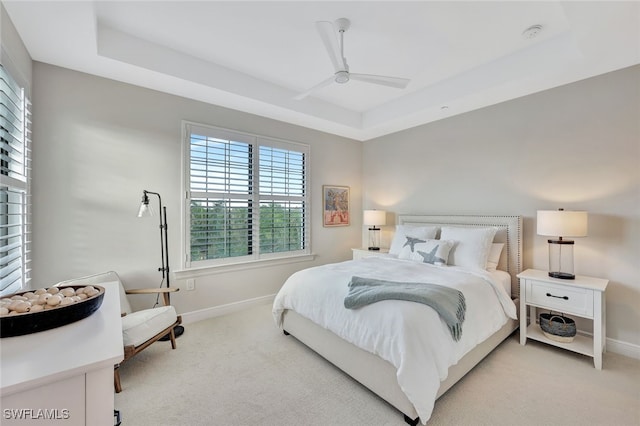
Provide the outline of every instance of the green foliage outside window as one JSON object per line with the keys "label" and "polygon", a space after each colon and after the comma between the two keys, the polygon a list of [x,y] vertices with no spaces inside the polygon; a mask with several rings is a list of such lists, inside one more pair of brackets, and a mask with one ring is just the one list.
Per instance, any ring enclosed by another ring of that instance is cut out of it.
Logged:
{"label": "green foliage outside window", "polygon": [[[253,233],[254,209],[249,202],[239,206],[223,200],[211,201],[207,203],[191,200],[191,261],[207,260],[252,255],[254,242]],[[304,237],[304,204],[289,206],[273,202],[262,204],[259,209],[260,253],[275,253],[302,250],[307,246]]]}

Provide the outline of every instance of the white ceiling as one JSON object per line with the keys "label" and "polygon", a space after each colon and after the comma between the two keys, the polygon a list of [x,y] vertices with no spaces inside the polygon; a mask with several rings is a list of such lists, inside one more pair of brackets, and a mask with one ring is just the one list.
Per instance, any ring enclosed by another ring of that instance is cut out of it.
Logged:
{"label": "white ceiling", "polygon": [[[640,2],[476,1],[347,2],[305,1],[287,2],[149,1],[2,1],[33,59],[47,63],[288,122],[359,140],[365,140],[640,63]],[[300,101],[293,97],[331,76],[335,72],[315,27],[315,21],[334,21],[342,16],[351,20],[351,27],[345,35],[345,54],[352,72],[395,76],[412,79],[406,89],[396,89],[355,81],[331,85]],[[544,27],[537,37],[529,39],[522,36],[524,29],[536,24]]]}

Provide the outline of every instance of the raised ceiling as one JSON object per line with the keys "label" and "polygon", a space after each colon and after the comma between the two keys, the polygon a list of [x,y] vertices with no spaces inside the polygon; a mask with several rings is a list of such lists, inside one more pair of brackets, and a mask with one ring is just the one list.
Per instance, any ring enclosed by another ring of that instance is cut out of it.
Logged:
{"label": "raised ceiling", "polygon": [[[353,1],[316,2],[120,1],[2,1],[9,15],[34,60],[280,120],[362,141],[640,63],[640,2],[596,2],[444,1],[381,2]],[[299,101],[293,97],[332,75],[334,69],[315,27],[315,21],[334,21],[342,16],[351,20],[351,27],[345,35],[345,54],[352,72],[403,77],[412,80],[404,90],[353,81],[328,86]],[[543,28],[534,38],[523,37],[523,31],[534,24]]]}

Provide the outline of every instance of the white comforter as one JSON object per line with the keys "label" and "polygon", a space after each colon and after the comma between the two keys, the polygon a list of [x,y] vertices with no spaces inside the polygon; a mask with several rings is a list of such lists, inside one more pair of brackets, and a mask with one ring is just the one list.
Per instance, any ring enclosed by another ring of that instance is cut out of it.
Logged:
{"label": "white comforter", "polygon": [[[386,360],[396,367],[398,383],[424,423],[430,418],[441,381],[446,379],[449,367],[457,363],[464,355],[507,323],[507,316],[516,320],[516,307],[503,287],[492,279],[489,273],[482,271],[472,271],[456,267],[440,267],[406,260],[373,257],[305,269],[294,274],[285,282],[275,299],[272,311],[277,324],[281,327],[283,310],[290,309],[331,331],[347,341]],[[356,310],[345,309],[343,301],[348,292],[348,282],[353,275],[399,281],[432,283],[449,286],[463,292],[466,300],[467,312],[460,341],[454,341],[446,325],[431,307],[418,303],[394,300],[378,302]]]}

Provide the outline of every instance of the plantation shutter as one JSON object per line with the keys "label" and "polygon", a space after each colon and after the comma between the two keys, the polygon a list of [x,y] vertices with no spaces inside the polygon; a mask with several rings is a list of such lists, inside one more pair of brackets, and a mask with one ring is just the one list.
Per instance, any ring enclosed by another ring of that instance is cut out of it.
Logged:
{"label": "plantation shutter", "polygon": [[31,155],[30,148],[31,136],[30,105],[23,90],[0,63],[0,294],[15,292],[24,287],[30,278],[30,253],[31,235],[30,212],[30,187]]}
{"label": "plantation shutter", "polygon": [[304,250],[308,239],[306,223],[307,210],[306,199],[306,172],[305,167],[306,153],[277,146],[277,142],[271,141],[268,145],[260,145],[260,175],[260,250],[262,254]]}
{"label": "plantation shutter", "polygon": [[253,140],[249,138],[236,137],[232,134],[221,132],[213,137],[206,130],[190,134],[190,150],[191,260],[196,261],[253,255],[253,169]]}
{"label": "plantation shutter", "polygon": [[306,160],[308,156],[308,146],[221,129],[188,124],[186,128],[186,141],[188,145],[188,186],[187,193],[189,212],[186,243],[189,247],[186,265],[233,262],[284,256],[309,252]]}

